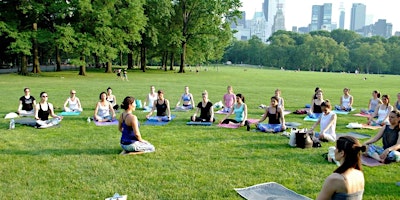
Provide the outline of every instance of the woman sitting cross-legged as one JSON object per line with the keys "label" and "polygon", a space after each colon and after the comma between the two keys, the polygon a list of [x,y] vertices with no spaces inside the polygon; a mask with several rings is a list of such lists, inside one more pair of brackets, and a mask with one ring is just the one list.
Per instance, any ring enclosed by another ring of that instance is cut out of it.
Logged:
{"label": "woman sitting cross-legged", "polygon": [[[389,124],[389,115],[392,110],[393,110],[393,106],[390,105],[390,99],[388,95],[382,95],[382,104],[379,104],[375,109],[374,113],[372,113],[368,121],[368,124],[374,126],[379,125],[377,126],[382,126],[388,124]],[[377,119],[374,118],[377,117]]]}
{"label": "woman sitting cross-legged", "polygon": [[309,113],[307,113],[310,118],[312,118],[316,119],[320,117],[322,113],[321,105],[323,101],[324,102],[323,98],[323,94],[322,90],[318,90],[315,95],[316,95],[317,98],[312,100],[311,107]]}
{"label": "woman sitting cross-legged", "polygon": [[[238,124],[241,126],[246,126],[248,131],[250,130],[250,126],[248,121],[247,120],[247,106],[245,103],[245,99],[243,95],[241,94],[237,94],[236,97],[236,102],[232,107],[230,111],[220,122],[222,124],[228,124],[232,122],[233,123]],[[235,115],[235,119],[228,119],[229,116],[234,113]]]}
{"label": "woman sitting cross-legged", "polygon": [[122,154],[133,152],[141,152],[146,153],[155,151],[155,147],[151,144],[143,139],[140,133],[139,128],[139,123],[137,117],[133,113],[136,107],[135,99],[134,97],[126,96],[120,107],[125,110],[121,115],[119,119],[118,130],[122,133],[120,141],[120,144],[123,150]]}
{"label": "woman sitting cross-legged", "polygon": [[105,92],[101,92],[99,96],[100,100],[96,105],[94,113],[94,120],[101,122],[103,122],[112,121],[114,118],[115,120],[115,112],[113,108],[113,105],[108,101],[106,99],[107,94]]}
{"label": "woman sitting cross-legged", "polygon": [[19,105],[17,113],[21,116],[33,116],[35,113],[36,101],[34,97],[30,95],[30,88],[24,88],[24,96],[20,97],[19,101]]}
{"label": "woman sitting cross-legged", "polygon": [[[214,122],[215,120],[214,116],[213,105],[209,100],[207,91],[204,91],[202,94],[202,101],[198,103],[197,108],[195,114],[191,117],[191,121],[200,122]],[[200,110],[200,115],[198,118],[197,115]]]}
{"label": "woman sitting cross-legged", "polygon": [[355,138],[351,136],[342,136],[336,141],[335,158],[341,164],[332,174],[327,177],[317,198],[317,200],[333,200],[346,199],[361,200],[363,196],[365,182],[361,164],[361,152],[365,151],[365,146],[362,146],[359,141]]}
{"label": "woman sitting cross-legged", "polygon": [[331,109],[331,105],[329,100],[325,100],[325,101],[321,103],[321,108],[323,112],[323,113],[316,123],[312,126],[311,130],[313,131],[318,124],[320,124],[320,132],[316,134],[315,133],[315,138],[313,138],[314,140],[321,141],[328,141],[332,142],[336,141],[336,126],[337,116]]}
{"label": "woman sitting cross-legged", "polygon": [[[368,145],[367,148],[367,155],[381,162],[400,162],[400,139],[399,134],[400,128],[399,130],[400,111],[392,111],[389,116],[389,125],[384,125],[375,136],[364,143],[364,145]],[[382,138],[383,147],[380,147],[373,144],[374,143],[381,139]]]}
{"label": "woman sitting cross-legged", "polygon": [[163,90],[158,90],[158,99],[153,102],[153,106],[152,109],[146,117],[148,119],[150,119],[154,111],[157,110],[157,114],[155,118],[159,121],[170,121],[171,119],[170,105],[168,100],[164,98],[164,94]]}
{"label": "woman sitting cross-legged", "polygon": [[[270,106],[267,107],[263,116],[262,117],[256,124],[257,129],[258,129],[264,132],[272,132],[277,133],[275,132],[280,132],[286,129],[285,122],[285,121],[282,108],[278,105],[278,103],[279,99],[275,96],[274,95],[271,99]],[[261,124],[259,123],[263,122],[267,117],[268,119],[268,124]]]}
{"label": "woman sitting cross-legged", "polygon": [[64,104],[64,111],[67,112],[82,112],[82,107],[80,101],[78,97],[76,97],[76,92],[75,90],[71,90],[70,93],[70,97],[68,98],[67,99]]}
{"label": "woman sitting cross-legged", "polygon": [[[184,92],[178,101],[176,105],[175,110],[179,111],[183,111],[193,109],[194,103],[193,95],[189,92],[189,87],[187,86],[184,87],[185,91]],[[182,101],[182,106],[180,106],[180,104]]]}
{"label": "woman sitting cross-legged", "polygon": [[[49,103],[48,100],[48,96],[46,92],[41,92],[40,95],[41,99],[39,103],[37,104],[36,105],[35,113],[36,125],[37,128],[46,128],[59,124],[63,117],[55,115],[54,112],[53,104]],[[53,117],[53,119],[49,119],[49,116]]]}

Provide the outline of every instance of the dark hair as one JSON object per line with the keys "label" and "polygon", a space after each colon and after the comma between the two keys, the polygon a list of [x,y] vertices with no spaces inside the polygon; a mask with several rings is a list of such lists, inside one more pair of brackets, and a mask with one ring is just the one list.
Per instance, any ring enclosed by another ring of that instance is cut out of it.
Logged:
{"label": "dark hair", "polygon": [[125,110],[129,108],[129,105],[135,102],[135,98],[131,96],[126,96],[128,97],[125,97],[123,101],[120,106],[121,106],[121,108]]}
{"label": "dark hair", "polygon": [[330,109],[332,108],[330,101],[328,99],[324,101],[323,101],[320,106],[322,107],[322,106],[326,107]]}
{"label": "dark hair", "polygon": [[102,94],[106,94],[107,96],[107,93],[105,92],[101,92],[99,96],[100,101],[101,99]]}
{"label": "dark hair", "polygon": [[111,86],[110,88],[109,86],[107,89],[108,92],[109,89],[112,90]]}
{"label": "dark hair", "polygon": [[236,98],[237,97],[241,98],[243,103],[245,103],[245,99],[244,95],[243,95],[239,93],[240,94],[236,94]]}
{"label": "dark hair", "polygon": [[382,94],[382,98],[386,98],[388,101],[388,105],[390,105],[390,99],[389,95],[385,95],[387,94],[383,95]]}
{"label": "dark hair", "polygon": [[27,89],[31,89],[27,87],[25,88],[24,89],[24,93]]}
{"label": "dark hair", "polygon": [[361,152],[367,151],[366,150],[366,146],[362,146],[360,142],[355,138],[351,136],[343,136],[338,139],[336,143],[337,152],[344,151],[344,157],[345,155],[344,161],[334,172],[339,174],[343,173],[350,168],[354,168],[358,170],[362,170],[361,161]]}
{"label": "dark hair", "polygon": [[400,117],[400,111],[398,110],[394,110],[390,112],[396,114],[397,117]]}
{"label": "dark hair", "polygon": [[162,90],[158,90],[157,93],[159,94],[163,93],[161,94],[164,94],[164,91]]}
{"label": "dark hair", "polygon": [[316,87],[315,89],[315,93],[316,92],[321,89],[318,87]]}
{"label": "dark hair", "polygon": [[48,93],[44,91],[40,93],[40,97],[43,97],[41,96],[45,93]]}
{"label": "dark hair", "polygon": [[[276,105],[275,109],[276,107],[275,116],[277,120],[279,116],[278,110],[278,106],[280,105],[277,105]],[[271,99],[272,100],[274,100],[278,102],[278,104],[279,104],[279,100],[276,96],[272,96]]]}
{"label": "dark hair", "polygon": [[376,93],[378,98],[380,98],[381,95],[379,91],[375,90],[374,89],[373,93]]}

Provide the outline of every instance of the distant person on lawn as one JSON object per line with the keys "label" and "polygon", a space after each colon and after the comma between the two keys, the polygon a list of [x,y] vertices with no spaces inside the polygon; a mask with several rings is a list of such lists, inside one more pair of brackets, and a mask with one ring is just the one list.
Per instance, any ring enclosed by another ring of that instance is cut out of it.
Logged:
{"label": "distant person on lawn", "polygon": [[[196,111],[192,117],[191,116],[191,121],[200,122],[213,122],[215,121],[213,108],[213,104],[209,101],[208,96],[208,92],[206,91],[205,90],[202,94],[202,101],[197,104]],[[199,113],[200,110],[200,115],[198,118],[197,115]]]}
{"label": "distant person on lawn", "polygon": [[20,116],[34,116],[35,112],[36,101],[34,97],[30,95],[30,88],[24,88],[24,96],[21,96],[19,100],[19,106],[17,112]]}
{"label": "distant person on lawn", "polygon": [[331,107],[332,107],[329,100],[325,100],[325,101],[321,103],[321,107],[323,114],[322,112],[321,116],[316,123],[312,126],[311,130],[313,131],[318,124],[320,124],[320,132],[316,134],[314,140],[325,142],[335,142],[336,140],[336,127],[337,115],[333,112]]}
{"label": "distant person on lawn", "polygon": [[[364,143],[364,145],[367,145],[367,155],[383,163],[388,162],[400,162],[400,139],[399,134],[400,128],[399,130],[400,111],[392,111],[389,116],[389,125],[384,125],[375,136]],[[380,140],[382,139],[383,148],[372,144]]]}
{"label": "distant person on lawn", "polygon": [[341,136],[336,142],[335,156],[335,160],[339,161],[340,165],[332,174],[327,177],[317,198],[317,200],[339,200],[346,199],[357,200],[361,200],[363,196],[364,188],[365,184],[364,175],[362,171],[361,158],[361,152],[365,151],[365,146],[362,146],[359,141],[355,138],[351,136]]}
{"label": "distant person on lawn", "polygon": [[135,111],[136,105],[134,97],[126,96],[120,107],[125,110],[121,115],[119,119],[118,130],[122,133],[120,141],[120,144],[123,150],[122,154],[126,154],[132,152],[140,152],[147,153],[155,151],[155,147],[151,144],[143,139],[140,133],[139,128],[139,123],[136,115],[133,114],[133,111]]}
{"label": "distant person on lawn", "polygon": [[[262,117],[256,124],[257,129],[258,129],[264,132],[272,132],[277,133],[275,132],[280,132],[286,129],[284,116],[282,107],[280,107],[278,102],[279,102],[278,98],[276,96],[272,96],[274,97],[271,97],[270,106],[268,106],[265,110],[265,112]],[[268,124],[259,124],[262,122],[267,118],[268,118]]]}
{"label": "distant person on lawn", "polygon": [[109,101],[106,100],[106,96],[107,96],[106,92],[101,92],[99,96],[100,101],[97,103],[95,108],[94,115],[94,120],[101,122],[103,122],[112,121],[114,118],[115,120],[115,112],[112,105]]}
{"label": "distant person on lawn", "polygon": [[71,90],[70,93],[70,97],[68,98],[67,99],[64,104],[64,111],[67,112],[82,112],[82,108],[81,103],[78,97],[76,97],[76,92],[75,90]]}
{"label": "distant person on lawn", "polygon": [[[245,103],[245,97],[241,94],[236,94],[236,103],[231,107],[230,111],[220,122],[220,124],[227,124],[231,123],[238,124],[241,126],[246,126],[248,132],[250,129],[250,125],[248,121],[247,120],[247,106]],[[236,118],[232,119],[227,118],[234,113]]]}
{"label": "distant person on lawn", "polygon": [[[49,103],[48,100],[48,94],[45,92],[41,92],[40,95],[41,99],[39,103],[37,104],[36,105],[35,113],[36,125],[37,128],[46,128],[59,124],[63,117],[62,116],[58,116],[54,114],[54,109],[53,104]],[[50,115],[54,119],[48,119]]]}

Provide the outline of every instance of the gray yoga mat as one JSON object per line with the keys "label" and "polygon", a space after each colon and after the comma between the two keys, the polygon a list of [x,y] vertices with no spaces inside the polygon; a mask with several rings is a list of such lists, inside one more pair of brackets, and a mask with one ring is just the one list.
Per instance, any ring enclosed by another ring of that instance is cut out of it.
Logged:
{"label": "gray yoga mat", "polygon": [[269,183],[264,183],[244,188],[235,188],[235,191],[245,199],[250,200],[311,200],[311,199],[305,196],[298,194],[295,192],[277,183],[273,182],[267,182]]}

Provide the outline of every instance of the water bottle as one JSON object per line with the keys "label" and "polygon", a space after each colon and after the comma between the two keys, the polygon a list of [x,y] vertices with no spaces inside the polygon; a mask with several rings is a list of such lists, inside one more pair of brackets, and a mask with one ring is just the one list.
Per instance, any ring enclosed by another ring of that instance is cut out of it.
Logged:
{"label": "water bottle", "polygon": [[15,129],[15,122],[13,118],[10,120],[9,130],[10,128],[10,130]]}
{"label": "water bottle", "polygon": [[87,120],[88,123],[92,122],[91,121],[90,117],[88,117]]}

